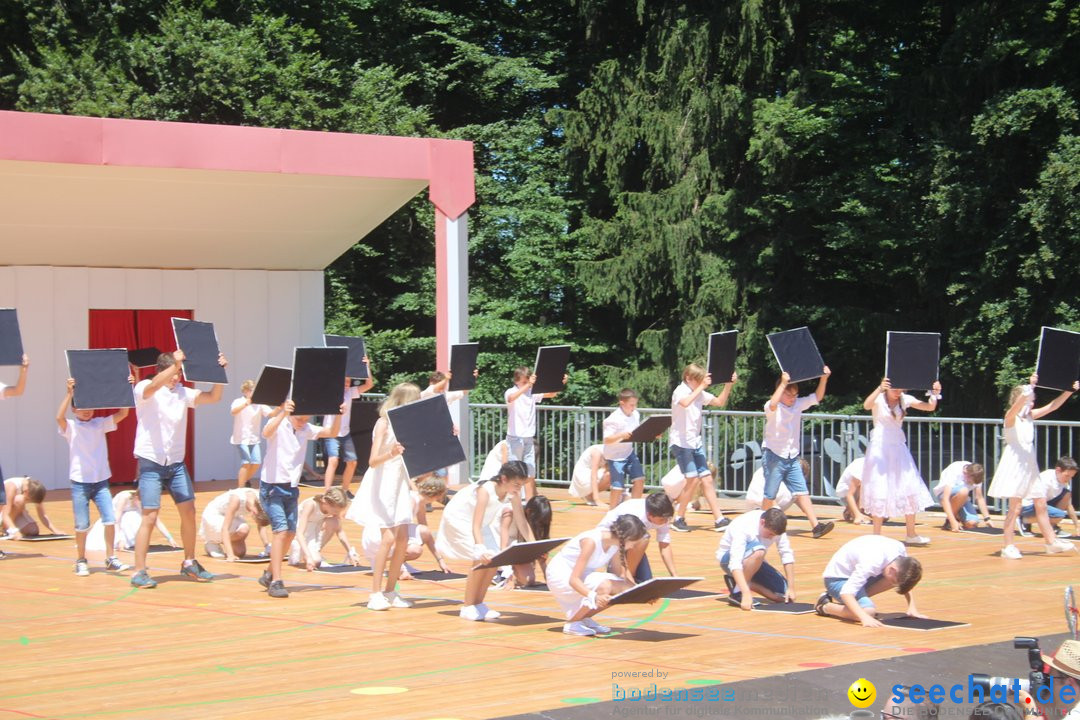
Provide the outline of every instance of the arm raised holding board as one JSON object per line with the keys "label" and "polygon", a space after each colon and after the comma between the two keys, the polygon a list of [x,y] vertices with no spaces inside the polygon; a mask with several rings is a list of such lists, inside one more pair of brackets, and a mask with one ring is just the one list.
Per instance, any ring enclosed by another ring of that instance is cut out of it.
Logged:
{"label": "arm raised holding board", "polygon": [[[558,346],[553,348],[541,347],[537,354],[537,372],[533,374],[527,366],[514,369],[513,386],[505,391],[504,396],[508,410],[507,442],[509,451],[507,459],[523,461],[529,470],[525,487],[526,499],[530,499],[536,495],[536,462],[535,457],[536,405],[544,399],[554,397],[567,383],[566,369],[569,356],[569,346]],[[550,391],[541,391],[541,373],[543,373],[543,384],[550,386]],[[556,374],[561,375],[562,381],[558,386],[553,378]]]}

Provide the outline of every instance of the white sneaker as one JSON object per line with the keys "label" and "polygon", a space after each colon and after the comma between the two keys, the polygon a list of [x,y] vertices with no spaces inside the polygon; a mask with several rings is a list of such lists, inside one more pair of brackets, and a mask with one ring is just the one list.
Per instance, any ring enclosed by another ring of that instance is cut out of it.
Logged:
{"label": "white sneaker", "polygon": [[1070,532],[1062,528],[1058,528],[1056,531],[1056,536],[1059,538],[1068,538],[1072,537]]}
{"label": "white sneaker", "polygon": [[118,572],[126,571],[131,569],[131,566],[122,562],[115,556],[111,556],[107,558],[105,565],[106,570]]}
{"label": "white sneaker", "polygon": [[481,621],[483,618],[479,610],[477,605],[466,605],[461,608],[459,612],[459,617],[472,621]]}
{"label": "white sneaker", "polygon": [[376,611],[383,611],[387,610],[391,607],[391,603],[384,593],[380,592],[376,592],[370,594],[367,606],[368,609]]}
{"label": "white sneaker", "polygon": [[75,569],[74,571],[77,576],[89,576],[90,574],[88,566],[88,562],[84,559],[79,559],[75,564]]}
{"label": "white sneaker", "polygon": [[390,601],[390,605],[395,608],[411,608],[415,605],[413,602],[402,597],[397,592],[393,592],[388,594],[388,598]]}
{"label": "white sneaker", "polygon": [[582,622],[571,622],[564,624],[563,634],[581,636],[593,636],[597,634],[596,630],[586,625]]}
{"label": "white sneaker", "polygon": [[1009,545],[1001,550],[1000,554],[1002,558],[1011,559],[1022,559],[1022,554],[1015,545]]}
{"label": "white sneaker", "polygon": [[223,549],[223,546],[218,543],[212,542],[206,542],[204,548],[207,554],[211,557],[217,559],[223,559],[227,557]]}
{"label": "white sneaker", "polygon": [[929,545],[931,541],[928,537],[916,535],[917,536],[904,537],[903,544],[911,546],[924,546]]}
{"label": "white sneaker", "polygon": [[1076,549],[1073,543],[1061,539],[1057,539],[1052,543],[1046,544],[1045,546],[1047,554],[1053,554],[1072,551]]}
{"label": "white sneaker", "polygon": [[580,622],[593,630],[598,634],[606,634],[611,631],[609,627],[600,624],[591,618],[586,618]]}
{"label": "white sneaker", "polygon": [[403,569],[411,575],[415,575],[420,571],[406,562],[403,565]]}
{"label": "white sneaker", "polygon": [[492,609],[484,603],[480,603],[476,607],[480,615],[480,619],[484,621],[490,621],[495,620],[501,617],[501,612]]}

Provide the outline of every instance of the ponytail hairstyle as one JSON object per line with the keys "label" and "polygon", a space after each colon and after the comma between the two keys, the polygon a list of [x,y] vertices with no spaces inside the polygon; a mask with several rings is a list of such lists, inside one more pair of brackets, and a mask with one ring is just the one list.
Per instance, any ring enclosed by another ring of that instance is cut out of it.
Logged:
{"label": "ponytail hairstyle", "polygon": [[525,518],[531,529],[535,540],[545,540],[550,538],[550,528],[552,520],[552,511],[550,501],[544,495],[537,495],[526,502],[523,510]]}
{"label": "ponytail hairstyle", "polygon": [[620,560],[624,571],[628,571],[626,559],[626,543],[636,541],[644,537],[647,532],[645,527],[639,518],[633,515],[620,515],[612,524],[608,532],[618,541]]}
{"label": "ponytail hairstyle", "polygon": [[345,508],[348,504],[348,500],[343,490],[339,487],[332,487],[323,493],[315,495],[313,498],[316,503],[324,503],[336,508]]}
{"label": "ponytail hairstyle", "polygon": [[270,525],[270,521],[268,516],[259,499],[257,497],[253,503],[252,516],[258,528],[266,527]]}

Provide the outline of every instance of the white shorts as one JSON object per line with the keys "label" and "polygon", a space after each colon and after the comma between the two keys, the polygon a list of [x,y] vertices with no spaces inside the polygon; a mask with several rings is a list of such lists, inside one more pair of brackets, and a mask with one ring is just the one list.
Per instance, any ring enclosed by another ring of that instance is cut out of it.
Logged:
{"label": "white shorts", "polygon": [[[584,605],[586,598],[579,594],[569,583],[569,578],[547,576],[549,590],[562,608],[567,619],[573,617]],[[602,571],[597,571],[587,575],[582,581],[590,591],[594,591],[606,580],[616,581],[621,580],[617,575]]]}

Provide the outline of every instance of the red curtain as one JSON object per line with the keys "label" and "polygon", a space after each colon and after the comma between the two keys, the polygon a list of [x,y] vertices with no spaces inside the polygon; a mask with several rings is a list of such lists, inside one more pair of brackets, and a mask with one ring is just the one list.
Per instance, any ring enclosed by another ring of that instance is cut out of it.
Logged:
{"label": "red curtain", "polygon": [[[130,350],[147,347],[156,347],[165,353],[176,349],[171,322],[172,317],[192,319],[194,314],[189,310],[89,310],[89,348],[126,348]],[[107,435],[107,440],[110,466],[112,471],[112,483],[117,484],[135,482],[137,467],[133,454],[135,430],[137,424],[134,410],[116,431]],[[189,413],[186,450],[186,461],[190,474],[194,466],[194,441],[193,414]],[[154,368],[143,368],[137,381],[153,375]],[[108,410],[99,414],[109,414]]]}

